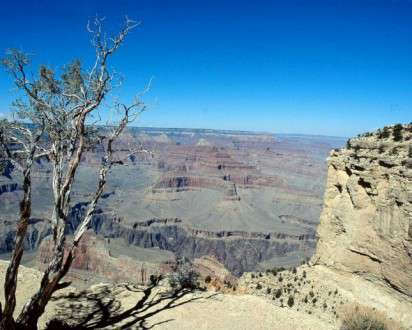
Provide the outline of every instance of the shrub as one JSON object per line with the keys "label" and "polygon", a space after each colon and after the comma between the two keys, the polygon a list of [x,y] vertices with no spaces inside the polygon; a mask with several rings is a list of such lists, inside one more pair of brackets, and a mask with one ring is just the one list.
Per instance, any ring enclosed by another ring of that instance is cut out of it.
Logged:
{"label": "shrub", "polygon": [[379,131],[378,136],[380,138],[388,138],[390,136],[390,132],[388,127],[386,126],[381,130]]}
{"label": "shrub", "polygon": [[306,278],[306,272],[304,269],[302,276],[304,278]]}
{"label": "shrub", "polygon": [[292,273],[295,274],[297,273],[297,271],[296,267],[293,267],[292,269]]}
{"label": "shrub", "polygon": [[262,286],[259,282],[256,286],[257,291],[258,290],[262,289]]}
{"label": "shrub", "polygon": [[391,155],[397,155],[398,153],[398,149],[399,148],[395,147],[391,149],[390,154]]}
{"label": "shrub", "polygon": [[282,282],[283,281],[283,277],[280,275],[278,279],[279,282]]}
{"label": "shrub", "polygon": [[403,126],[400,124],[396,124],[393,129],[393,137],[394,141],[402,141],[403,137],[402,130],[403,130]]}
{"label": "shrub", "polygon": [[156,285],[158,284],[161,279],[162,281],[162,275],[157,275],[151,274],[149,278],[149,281],[151,285]]}
{"label": "shrub", "polygon": [[289,307],[292,307],[294,304],[294,298],[293,296],[289,296],[287,303]]}
{"label": "shrub", "polygon": [[211,281],[211,276],[207,275],[205,279],[205,283],[210,283]]}
{"label": "shrub", "polygon": [[343,311],[342,315],[342,324],[340,330],[400,330],[401,328],[399,325],[389,319],[385,313],[379,312],[372,308],[367,307],[358,305],[353,306],[349,306]]}
{"label": "shrub", "polygon": [[169,284],[173,290],[185,289],[189,289],[193,290],[199,287],[198,282],[197,284],[198,275],[193,269],[190,263],[186,259],[182,259],[177,262],[176,270],[169,278]]}
{"label": "shrub", "polygon": [[410,145],[408,151],[408,157],[411,158],[412,158],[412,145]]}
{"label": "shrub", "polygon": [[282,290],[281,289],[277,289],[275,293],[275,297],[278,298],[282,296]]}
{"label": "shrub", "polygon": [[309,293],[310,296],[313,297],[314,297],[314,292],[311,290]]}
{"label": "shrub", "polygon": [[266,294],[270,294],[271,292],[271,288],[267,288],[266,292],[268,293]]}

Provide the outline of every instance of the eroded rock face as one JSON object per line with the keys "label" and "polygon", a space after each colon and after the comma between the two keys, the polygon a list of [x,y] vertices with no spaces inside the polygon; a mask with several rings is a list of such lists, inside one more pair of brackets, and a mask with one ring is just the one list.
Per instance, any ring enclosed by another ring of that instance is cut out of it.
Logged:
{"label": "eroded rock face", "polygon": [[136,223],[132,226],[122,224],[121,219],[114,221],[102,214],[94,217],[91,225],[94,232],[107,237],[124,239],[129,245],[147,248],[156,248],[173,252],[177,256],[192,259],[204,256],[213,256],[235,275],[239,275],[246,271],[254,269],[261,262],[279,256],[285,256],[296,251],[311,251],[315,244],[314,234],[300,235],[291,235],[283,233],[252,233],[240,231],[228,231],[214,232],[193,229],[181,224],[180,219],[154,219],[140,223]]}
{"label": "eroded rock face", "polygon": [[[105,239],[97,236],[88,231],[82,238],[78,247],[76,255],[69,272],[67,278],[78,285],[94,283],[101,281],[122,282],[127,281],[135,283],[145,284],[149,283],[150,275],[167,274],[171,272],[174,264],[173,260],[161,262],[149,262],[135,259],[126,255],[122,255],[115,257],[111,255],[110,244],[110,239]],[[50,236],[43,240],[39,247],[37,255],[37,266],[40,270],[44,270],[50,261],[53,254],[53,244]]]}
{"label": "eroded rock face", "polygon": [[328,176],[323,209],[318,230],[319,240],[316,253],[312,260],[315,264],[324,265],[332,269],[359,275],[367,280],[412,298],[412,171],[411,146],[412,124],[401,127],[390,127],[380,131],[349,140],[347,148],[331,152],[328,164]]}

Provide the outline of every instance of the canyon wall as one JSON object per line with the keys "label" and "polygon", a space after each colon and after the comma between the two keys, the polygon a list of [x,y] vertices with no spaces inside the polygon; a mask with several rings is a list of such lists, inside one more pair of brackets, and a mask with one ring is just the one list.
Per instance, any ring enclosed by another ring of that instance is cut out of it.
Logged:
{"label": "canyon wall", "polygon": [[328,176],[323,209],[318,230],[319,241],[312,262],[317,265],[324,265],[343,274],[348,273],[354,274],[368,281],[405,296],[409,299],[412,295],[412,145],[411,137],[412,125],[400,126],[390,127],[349,140],[346,148],[332,151],[328,161]]}
{"label": "canyon wall", "polygon": [[[314,248],[316,243],[314,234],[293,235],[285,233],[254,233],[239,231],[226,231],[216,232],[193,229],[183,224],[180,219],[155,219],[134,223],[133,225],[123,224],[121,219],[114,219],[104,213],[97,213],[92,220],[91,228],[95,233],[107,238],[123,238],[127,244],[145,248],[156,248],[173,252],[178,257],[185,257],[192,260],[204,256],[213,256],[235,275],[239,275],[246,271],[254,270],[260,262],[282,256],[287,256],[291,253],[298,251],[309,255]],[[72,222],[68,229],[71,233],[76,227],[84,209],[84,205],[80,204],[74,208],[70,218]]]}

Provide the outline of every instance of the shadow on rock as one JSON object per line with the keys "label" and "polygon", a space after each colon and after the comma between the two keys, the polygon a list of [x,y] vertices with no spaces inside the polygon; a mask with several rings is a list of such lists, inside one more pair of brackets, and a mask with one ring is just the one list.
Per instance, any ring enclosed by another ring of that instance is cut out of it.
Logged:
{"label": "shadow on rock", "polygon": [[143,329],[150,329],[160,324],[172,321],[171,319],[148,325],[148,319],[166,310],[174,308],[191,302],[209,299],[217,295],[217,294],[195,296],[196,294],[187,295],[199,290],[192,288],[183,287],[175,289],[167,290],[156,281],[147,287],[143,288],[128,284],[116,285],[100,285],[90,290],[62,295],[53,299],[56,311],[54,319],[48,322],[46,329],[49,330],[112,328],[117,329],[128,329],[132,328]]}

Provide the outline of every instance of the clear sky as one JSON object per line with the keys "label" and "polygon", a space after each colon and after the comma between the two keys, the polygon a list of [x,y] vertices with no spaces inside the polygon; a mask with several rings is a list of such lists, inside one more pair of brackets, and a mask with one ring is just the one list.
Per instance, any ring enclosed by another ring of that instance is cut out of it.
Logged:
{"label": "clear sky", "polygon": [[[412,121],[412,2],[399,0],[387,1],[358,0],[293,1],[234,1],[222,0],[192,1],[150,0],[28,1],[2,1],[0,15],[0,51],[4,53],[7,48],[19,48],[34,55],[34,64],[45,63],[58,67],[74,58],[81,58],[88,62],[93,54],[86,29],[87,20],[97,14],[106,16],[109,31],[119,27],[123,14],[142,22],[141,27],[133,32],[114,60],[112,65],[125,76],[124,86],[114,93],[126,99],[142,88],[150,77],[155,76],[151,91],[146,99],[151,108],[136,124],[144,126],[214,128],[344,136],[349,136],[388,124]],[[0,113],[6,116],[13,96],[11,81],[5,71],[0,71]]]}

